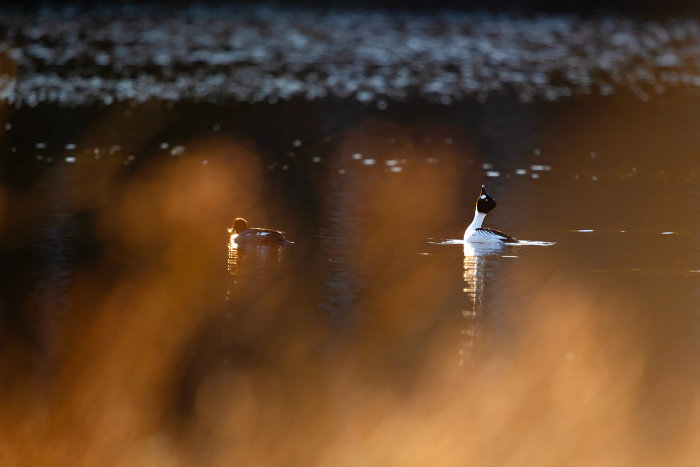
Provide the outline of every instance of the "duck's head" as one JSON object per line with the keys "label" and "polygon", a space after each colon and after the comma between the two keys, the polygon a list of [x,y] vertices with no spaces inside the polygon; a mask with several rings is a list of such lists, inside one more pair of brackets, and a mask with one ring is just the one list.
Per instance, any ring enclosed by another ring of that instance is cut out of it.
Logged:
{"label": "duck's head", "polygon": [[489,212],[495,208],[497,204],[495,200],[486,190],[485,185],[482,185],[480,195],[476,203],[476,210],[481,213],[485,214]]}
{"label": "duck's head", "polygon": [[236,218],[233,223],[232,227],[228,229],[229,233],[233,233],[237,234],[247,229],[248,225],[246,220],[242,218]]}

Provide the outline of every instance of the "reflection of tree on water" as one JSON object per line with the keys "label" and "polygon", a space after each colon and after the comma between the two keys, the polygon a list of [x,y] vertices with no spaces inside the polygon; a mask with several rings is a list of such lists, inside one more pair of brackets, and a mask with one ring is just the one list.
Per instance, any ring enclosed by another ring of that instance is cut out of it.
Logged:
{"label": "reflection of tree on water", "polygon": [[[30,313],[26,313],[37,323],[43,341],[48,348],[63,324],[63,316],[76,307],[69,297],[69,287],[75,271],[76,265],[80,260],[80,249],[71,245],[90,246],[86,244],[78,244],[81,240],[78,221],[69,197],[71,174],[65,167],[59,167],[41,179],[34,191],[41,194],[35,198],[36,205],[31,205],[31,212],[37,217],[32,220],[34,230],[25,234],[33,246],[20,257],[15,271],[32,270],[32,275],[37,277],[32,293]],[[11,296],[23,293],[23,287],[13,287],[5,294]],[[16,277],[8,280],[9,284],[15,284]]]}
{"label": "reflection of tree on water", "polygon": [[324,255],[328,256],[324,280],[324,289],[320,307],[329,317],[334,324],[341,326],[345,324],[360,298],[359,292],[362,288],[362,281],[355,261],[357,253],[361,250],[362,221],[357,215],[358,206],[366,205],[367,201],[364,197],[368,195],[360,187],[364,187],[365,180],[349,173],[341,177],[333,174],[328,178],[322,205],[322,222],[319,234],[319,246]]}
{"label": "reflection of tree on water", "polygon": [[501,244],[490,244],[464,243],[463,275],[464,285],[463,291],[466,295],[465,305],[462,310],[463,324],[460,330],[461,336],[461,346],[459,352],[459,366],[475,367],[480,358],[482,343],[482,337],[483,298],[485,291],[486,267],[489,257],[502,253],[507,247]]}

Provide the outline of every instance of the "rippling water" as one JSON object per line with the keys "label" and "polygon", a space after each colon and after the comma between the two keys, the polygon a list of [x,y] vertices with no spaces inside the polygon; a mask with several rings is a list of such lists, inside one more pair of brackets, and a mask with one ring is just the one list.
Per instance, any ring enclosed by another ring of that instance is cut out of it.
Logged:
{"label": "rippling water", "polygon": [[[615,96],[585,95],[576,79],[572,98],[524,103],[521,94],[536,76],[521,63],[525,79],[518,92],[461,98],[450,104],[399,98],[371,106],[357,93],[308,101],[301,93],[281,101],[199,103],[194,100],[121,100],[102,88],[93,95],[116,97],[110,106],[77,106],[73,96],[74,77],[60,77],[68,102],[29,87],[15,95],[16,108],[3,107],[0,146],[0,374],[0,464],[7,451],[10,466],[31,458],[36,465],[170,464],[279,465],[570,465],[573,458],[585,465],[697,465],[700,274],[699,102],[692,85],[641,100],[633,79]],[[575,44],[576,34],[557,42],[556,30],[570,28],[585,36],[598,28],[626,44],[650,44],[648,37],[682,38],[682,47],[669,38],[649,67],[672,66],[658,58],[670,50],[679,56],[694,48],[694,23],[637,23],[607,19],[585,22],[570,18],[476,22],[468,18],[392,18],[371,15],[370,28],[397,22],[426,36],[426,60],[443,60],[437,51],[445,36],[468,27],[500,44],[482,55],[492,61],[510,49],[499,42],[509,38],[519,57],[528,57],[522,39]],[[499,202],[485,224],[522,239],[555,244],[496,246],[461,244],[482,183]],[[38,25],[14,23],[14,54],[21,50],[28,83],[55,66],[36,58],[37,48],[18,39],[69,30],[79,20],[69,15],[63,19],[36,17]],[[225,231],[234,217],[246,217],[251,225],[281,229],[294,244],[281,247],[233,248]],[[233,42],[271,28],[260,54],[281,33],[301,26],[282,14],[272,26],[261,19],[222,37]],[[301,16],[319,36],[339,42],[358,17]],[[230,22],[194,17],[163,22],[161,28],[204,22],[203,47]],[[146,28],[148,20],[111,23],[94,34],[125,38],[130,28]],[[159,41],[164,31],[155,28],[143,41]],[[414,60],[400,49],[392,60]],[[605,43],[594,57],[605,63]],[[403,41],[400,29],[386,41]],[[124,64],[139,57],[124,51]],[[323,22],[340,21],[338,32]],[[289,36],[292,46],[306,37]]]}

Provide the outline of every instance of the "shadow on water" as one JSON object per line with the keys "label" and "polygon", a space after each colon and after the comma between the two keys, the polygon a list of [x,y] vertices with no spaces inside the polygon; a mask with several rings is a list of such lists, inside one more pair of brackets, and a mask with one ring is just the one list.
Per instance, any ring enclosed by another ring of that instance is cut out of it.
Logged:
{"label": "shadow on water", "polygon": [[[1,294],[0,463],[12,465],[31,458],[36,465],[162,464],[319,465],[562,465],[579,458],[581,465],[696,465],[700,414],[698,398],[698,216],[697,111],[695,97],[642,103],[614,96],[558,103],[470,102],[452,106],[406,105],[379,111],[353,102],[289,103],[266,107],[166,106],[96,109],[83,127],[70,119],[84,110],[52,108],[17,111],[3,156],[0,218]],[[472,217],[475,196],[484,182],[500,203],[485,223],[517,237],[557,242],[550,246],[435,245],[429,238],[459,238]],[[294,244],[281,247],[233,248],[225,229],[236,216],[282,231]],[[57,125],[77,125],[69,140],[34,136],[30,115],[61,117]],[[108,123],[114,118],[131,132],[113,134]],[[504,127],[512,137],[500,140]]]}

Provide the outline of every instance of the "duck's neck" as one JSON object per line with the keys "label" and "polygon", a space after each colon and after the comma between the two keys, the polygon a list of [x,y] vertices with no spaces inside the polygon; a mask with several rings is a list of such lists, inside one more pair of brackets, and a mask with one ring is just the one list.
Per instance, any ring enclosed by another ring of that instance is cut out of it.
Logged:
{"label": "duck's neck", "polygon": [[477,210],[475,210],[474,218],[470,225],[467,228],[464,235],[465,240],[477,229],[481,227],[486,216],[486,213],[482,213]]}

